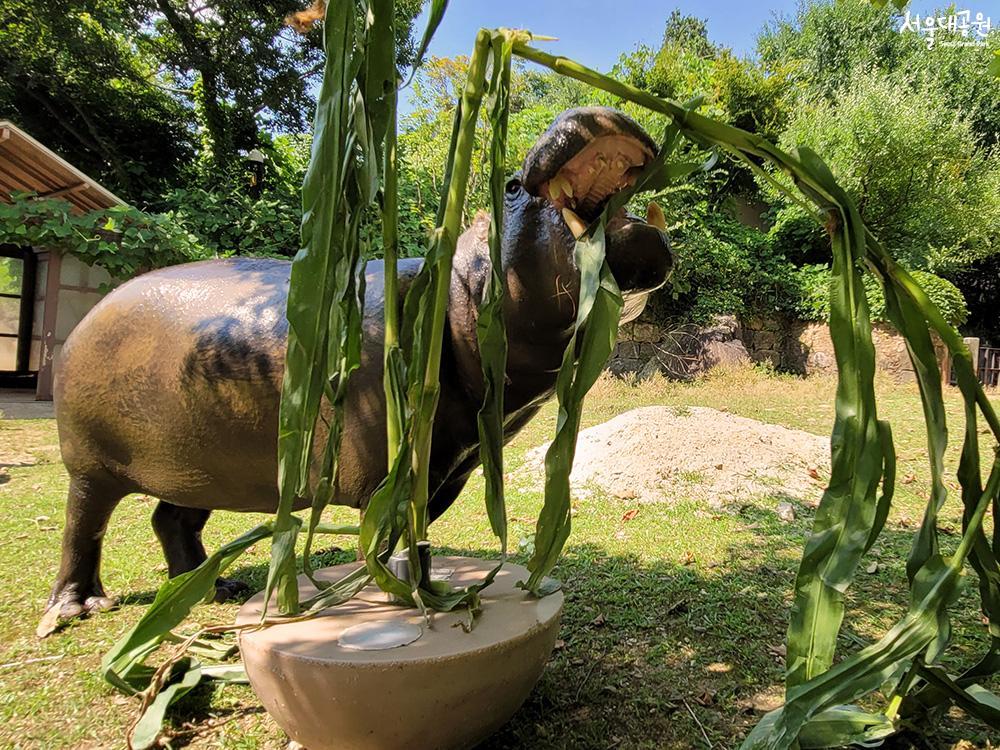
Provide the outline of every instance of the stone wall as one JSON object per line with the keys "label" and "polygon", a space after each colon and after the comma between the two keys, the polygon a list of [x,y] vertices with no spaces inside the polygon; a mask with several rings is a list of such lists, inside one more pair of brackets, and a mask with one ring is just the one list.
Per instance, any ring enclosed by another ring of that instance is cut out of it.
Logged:
{"label": "stone wall", "polygon": [[[747,320],[742,327],[742,338],[751,359],[756,362],[767,362],[779,370],[805,375],[819,373],[836,374],[836,361],[829,326],[822,322],[810,322],[784,318]],[[873,325],[872,337],[876,355],[876,367],[901,382],[914,381],[914,374],[904,339],[889,324],[877,323]],[[945,347],[937,337],[933,336],[939,362],[945,357]]]}
{"label": "stone wall", "polygon": [[658,372],[672,379],[688,380],[718,365],[750,361],[748,353],[741,339],[741,326],[734,316],[719,316],[708,326],[688,325],[670,328],[663,327],[642,318],[622,327],[619,333],[618,342],[606,368],[618,376],[633,374],[642,380]]}
{"label": "stone wall", "polygon": [[[619,376],[631,374],[643,379],[658,372],[672,379],[688,380],[718,365],[745,362],[767,362],[777,370],[805,375],[819,373],[836,374],[836,364],[829,327],[826,323],[810,322],[780,317],[739,321],[734,316],[720,316],[707,326],[689,325],[671,328],[660,326],[642,316],[636,321],[622,327],[616,347],[606,368]],[[900,381],[912,381],[914,376],[904,340],[887,325],[879,323],[872,328],[877,367]],[[940,362],[946,353],[943,344],[934,336]]]}

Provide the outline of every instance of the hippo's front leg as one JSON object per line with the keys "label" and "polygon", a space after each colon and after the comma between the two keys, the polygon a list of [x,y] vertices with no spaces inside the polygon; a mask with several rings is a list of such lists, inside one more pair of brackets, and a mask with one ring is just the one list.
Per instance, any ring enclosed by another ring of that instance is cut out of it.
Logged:
{"label": "hippo's front leg", "polygon": [[99,576],[102,542],[111,514],[128,489],[112,477],[99,474],[88,476],[71,476],[69,487],[60,569],[47,604],[46,613],[49,619],[64,620],[78,617],[89,612],[108,609],[116,605],[116,600],[106,595]]}

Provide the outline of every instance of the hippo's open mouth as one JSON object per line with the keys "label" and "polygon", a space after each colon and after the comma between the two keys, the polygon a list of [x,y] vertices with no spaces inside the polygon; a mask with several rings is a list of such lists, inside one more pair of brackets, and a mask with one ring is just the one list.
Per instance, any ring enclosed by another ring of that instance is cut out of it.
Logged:
{"label": "hippo's open mouth", "polygon": [[[566,231],[552,234],[565,250],[572,254],[575,247],[570,238],[579,240],[601,213],[611,196],[634,184],[640,173],[657,156],[656,144],[636,122],[623,113],[607,107],[583,107],[563,112],[536,142],[526,155],[520,175],[508,184],[508,191],[529,196],[533,204],[542,208],[546,223],[563,221]],[[650,203],[644,219],[630,214],[623,208],[608,219],[605,235],[605,258],[626,303],[622,321],[628,321],[638,315],[650,293],[665,283],[673,266],[663,211],[654,203]]]}
{"label": "hippo's open mouth", "polygon": [[[633,184],[641,171],[656,156],[656,145],[636,122],[623,113],[604,107],[585,107],[565,111],[536,143],[525,158],[521,181],[528,192],[549,201],[559,210],[575,237],[579,237],[589,223],[597,217],[610,196]],[[662,211],[652,203],[647,213],[647,222],[665,231],[665,222]],[[616,224],[627,220],[623,212],[611,221]]]}

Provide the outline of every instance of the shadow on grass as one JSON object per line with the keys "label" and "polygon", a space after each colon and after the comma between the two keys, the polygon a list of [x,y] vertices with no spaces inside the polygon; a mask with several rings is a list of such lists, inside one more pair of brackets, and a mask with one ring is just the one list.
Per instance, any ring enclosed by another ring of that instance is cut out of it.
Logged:
{"label": "shadow on grass", "polygon": [[[736,748],[765,710],[780,701],[784,664],[784,637],[798,556],[811,519],[809,510],[797,504],[799,518],[789,525],[771,511],[749,504],[738,513],[753,537],[749,544],[730,546],[723,561],[704,565],[698,561],[698,539],[689,540],[693,558],[688,563],[644,558],[641,554],[611,554],[597,543],[570,545],[555,573],[564,584],[566,603],[557,647],[535,690],[517,714],[480,748],[487,750],[522,748]],[[887,528],[879,545],[885,561],[878,573],[860,578],[851,598],[864,604],[855,611],[896,619],[907,597],[902,570],[912,531]],[[986,729],[959,716],[938,722],[926,736],[897,739],[892,747],[902,750],[950,747],[959,740],[985,741]],[[175,726],[189,725],[197,735],[199,723],[220,713],[210,709],[211,688],[194,691],[174,712]],[[313,565],[320,567],[353,561],[354,551],[333,548],[313,555]],[[268,567],[259,564],[240,567],[229,574],[261,589]],[[440,554],[494,558],[495,550],[437,547]],[[841,654],[855,650],[866,640],[846,627],[840,641]],[[246,706],[246,713],[259,712],[258,706]]]}

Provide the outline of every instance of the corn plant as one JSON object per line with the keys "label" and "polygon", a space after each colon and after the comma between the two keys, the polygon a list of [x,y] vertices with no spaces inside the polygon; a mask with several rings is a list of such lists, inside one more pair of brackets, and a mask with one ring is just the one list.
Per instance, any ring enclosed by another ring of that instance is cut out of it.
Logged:
{"label": "corn plant", "polygon": [[[695,106],[662,99],[531,46],[532,34],[507,30],[479,31],[455,119],[439,214],[422,269],[407,293],[401,317],[397,308],[396,97],[399,83],[393,61],[393,0],[359,0],[330,4],[324,23],[326,66],[317,108],[312,157],[303,187],[302,248],[292,265],[288,302],[289,338],[279,432],[280,502],[274,518],[212,554],[200,568],[166,582],[143,618],[104,658],[104,676],[123,691],[139,696],[142,710],[129,738],[133,747],[152,746],[167,707],[204,677],[241,679],[231,665],[209,664],[233,649],[208,637],[235,630],[232,625],[204,628],[184,637],[173,632],[195,604],[212,593],[215,580],[247,547],[271,537],[272,555],[265,592],[278,606],[253,628],[307,616],[347,600],[372,580],[399,601],[426,610],[479,609],[479,594],[506,559],[507,536],[503,478],[503,388],[506,354],[500,248],[510,69],[515,55],[668,117],[660,151],[631,187],[613,196],[603,213],[578,239],[574,254],[581,277],[576,326],[557,377],[557,430],[547,453],[544,498],[524,589],[542,596],[558,586],[549,577],[570,534],[570,475],[583,401],[614,344],[623,301],[603,255],[605,220],[637,191],[662,189],[700,166],[671,158],[683,141],[738,160],[794,196],[829,232],[833,257],[831,328],[839,373],[830,478],[800,563],[789,630],[786,705],[765,716],[744,742],[743,748],[810,748],[876,742],[938,705],[951,702],[995,725],[1000,723],[1000,701],[978,684],[1000,667],[1000,532],[987,540],[983,518],[996,509],[1000,470],[995,460],[984,483],[979,462],[979,417],[984,420],[996,450],[1000,424],[973,373],[971,358],[960,338],[910,276],[866,228],[855,205],[817,155],[804,148],[787,154],[762,138],[700,115]],[[488,518],[500,545],[500,562],[481,583],[457,590],[421,575],[416,545],[428,539],[428,470],[451,267],[461,222],[477,117],[485,100],[489,104],[492,222],[488,241],[492,271],[477,325],[486,395],[478,416]],[[844,616],[844,594],[884,526],[893,498],[895,463],[891,427],[878,417],[873,383],[875,359],[861,267],[871,270],[883,285],[888,316],[906,340],[919,383],[927,428],[933,491],[907,563],[912,598],[908,613],[878,641],[836,662],[836,642]],[[382,210],[385,263],[384,388],[388,405],[386,477],[371,497],[358,528],[322,523],[322,511],[333,499],[345,396],[359,363],[364,289],[360,223],[364,210],[376,202]],[[965,509],[962,540],[952,556],[941,555],[935,519],[946,498],[943,455],[947,439],[940,374],[929,332],[934,331],[950,350],[966,409],[963,453],[958,473]],[[949,635],[948,609],[962,585],[967,560],[977,574],[992,645],[980,661],[956,676],[939,666]],[[308,555],[316,533],[357,534],[366,563],[332,585],[313,578]],[[291,510],[303,498],[310,502],[301,566],[320,591],[308,601],[298,601],[296,544],[303,523]],[[884,709],[864,712],[850,704],[890,684]],[[435,0],[417,58],[419,64],[447,3]],[[388,557],[400,547],[409,550],[409,576],[399,578],[388,566]],[[173,649],[155,670],[145,661],[164,644]],[[324,403],[329,417],[317,451],[317,426]]]}

